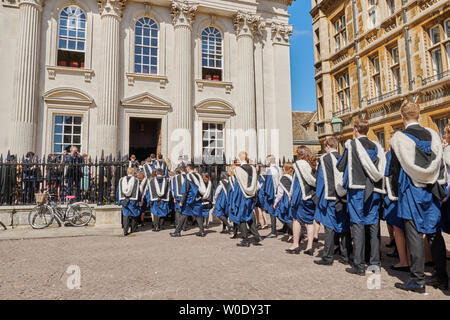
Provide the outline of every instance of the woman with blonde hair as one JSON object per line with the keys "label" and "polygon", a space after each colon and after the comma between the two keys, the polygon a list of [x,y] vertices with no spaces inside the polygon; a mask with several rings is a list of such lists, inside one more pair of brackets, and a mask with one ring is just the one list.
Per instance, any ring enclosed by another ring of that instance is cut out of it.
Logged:
{"label": "woman with blonde hair", "polygon": [[297,149],[297,160],[294,164],[294,175],[290,195],[291,199],[290,203],[291,209],[291,214],[293,218],[293,229],[294,241],[290,249],[296,253],[300,251],[299,246],[301,226],[300,223],[306,224],[307,232],[307,246],[304,253],[313,256],[314,223],[313,225],[316,204],[312,201],[315,197],[317,159],[310,149],[305,146],[299,146]]}

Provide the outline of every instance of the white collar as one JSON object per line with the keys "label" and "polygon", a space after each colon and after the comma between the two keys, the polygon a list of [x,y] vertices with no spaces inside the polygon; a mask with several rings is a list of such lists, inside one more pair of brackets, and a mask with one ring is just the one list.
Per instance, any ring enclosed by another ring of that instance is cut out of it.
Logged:
{"label": "white collar", "polygon": [[415,125],[419,125],[419,123],[417,122],[413,122],[405,126],[405,129],[409,127],[410,126]]}
{"label": "white collar", "polygon": [[357,138],[359,139],[364,137],[367,138],[367,136],[365,135],[361,135]]}
{"label": "white collar", "polygon": [[248,163],[245,161],[240,161],[240,163],[241,165],[246,164]]}

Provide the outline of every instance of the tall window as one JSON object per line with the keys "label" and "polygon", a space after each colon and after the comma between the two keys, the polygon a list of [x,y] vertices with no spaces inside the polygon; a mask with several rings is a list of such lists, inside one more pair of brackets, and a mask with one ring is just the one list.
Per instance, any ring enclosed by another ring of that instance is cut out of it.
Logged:
{"label": "tall window", "polygon": [[339,50],[347,45],[346,21],[345,15],[345,14],[340,17],[334,22],[335,33],[334,37],[336,45],[336,50]]}
{"label": "tall window", "polygon": [[391,57],[391,71],[393,80],[394,88],[397,92],[399,94],[401,93],[400,72],[399,58],[399,54],[398,47],[397,47],[390,49]]}
{"label": "tall window", "polygon": [[350,92],[349,77],[348,73],[346,73],[339,75],[336,79],[337,89],[338,107],[340,109],[335,111],[339,111],[339,110],[343,112],[350,111]]}
{"label": "tall window", "polygon": [[438,44],[440,41],[440,36],[439,25],[436,26],[430,29],[430,34],[431,44],[434,45]]}
{"label": "tall window", "polygon": [[57,60],[59,66],[66,66],[78,68],[84,68],[86,40],[86,14],[77,6],[72,5],[63,9],[60,14],[58,32],[58,55]]}
{"label": "tall window", "polygon": [[69,151],[70,146],[76,146],[81,153],[82,117],[78,116],[55,115],[54,118],[53,143],[53,153],[60,153],[64,150]]}
{"label": "tall window", "polygon": [[223,124],[209,123],[203,123],[202,134],[203,158],[205,161],[208,160],[214,162],[219,162],[223,160],[224,150],[224,135]]}
{"label": "tall window", "polygon": [[442,74],[443,70],[442,59],[441,48],[434,50],[431,52],[433,64],[433,73],[434,75],[438,75]]}
{"label": "tall window", "polygon": [[370,27],[372,28],[376,26],[377,20],[376,12],[377,10],[377,6],[378,0],[368,0],[368,13],[370,24],[369,28]]}
{"label": "tall window", "polygon": [[393,15],[395,11],[395,0],[387,0],[387,4],[389,15]]}
{"label": "tall window", "polygon": [[218,81],[222,81],[223,75],[223,54],[222,35],[218,29],[213,27],[208,27],[203,30],[202,35],[202,79]]}
{"label": "tall window", "polygon": [[381,95],[381,86],[380,67],[379,60],[378,56],[371,59],[372,67],[372,78],[374,83],[375,95],[377,97]]}
{"label": "tall window", "polygon": [[152,19],[147,17],[143,17],[136,22],[135,29],[135,44],[134,67],[135,73],[150,74],[158,74],[158,37],[159,35],[157,23]]}

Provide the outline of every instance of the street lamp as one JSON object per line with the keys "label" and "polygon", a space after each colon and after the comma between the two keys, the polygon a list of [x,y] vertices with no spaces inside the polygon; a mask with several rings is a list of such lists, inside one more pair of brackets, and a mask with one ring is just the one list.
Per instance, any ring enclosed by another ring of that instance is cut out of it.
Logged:
{"label": "street lamp", "polygon": [[[339,118],[333,118],[331,121],[332,130],[334,135],[337,136],[339,142],[338,149],[340,149],[340,144],[342,136],[343,130],[343,120]],[[341,151],[339,150],[338,150],[339,152]]]}

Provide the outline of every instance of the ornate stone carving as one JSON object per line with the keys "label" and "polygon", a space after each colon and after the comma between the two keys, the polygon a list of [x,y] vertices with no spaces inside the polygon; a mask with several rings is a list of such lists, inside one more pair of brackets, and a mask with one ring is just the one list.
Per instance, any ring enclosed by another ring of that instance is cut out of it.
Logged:
{"label": "ornate stone carving", "polygon": [[289,44],[290,38],[293,32],[293,28],[292,25],[285,24],[276,22],[272,22],[271,26],[272,40],[276,43],[285,44]]}
{"label": "ornate stone carving", "polygon": [[440,1],[438,0],[423,0],[418,3],[418,4],[420,8],[421,11],[423,11],[430,7],[436,3]]}
{"label": "ornate stone carving", "polygon": [[18,0],[14,1],[10,0],[9,3],[17,3],[18,6],[20,6],[24,4],[26,4],[34,6],[40,10],[41,12],[43,5],[43,0]]}
{"label": "ornate stone carving", "polygon": [[172,23],[175,27],[180,26],[187,26],[191,28],[195,20],[195,15],[198,9],[198,5],[185,0],[172,0],[171,11]]}
{"label": "ornate stone carving", "polygon": [[246,36],[254,37],[256,35],[263,35],[265,27],[265,23],[261,17],[248,12],[238,11],[234,19],[234,24],[235,30],[237,37]]}
{"label": "ornate stone carving", "polygon": [[99,0],[97,1],[100,13],[102,17],[108,15],[120,18],[122,17],[123,10],[126,4],[127,0]]}

